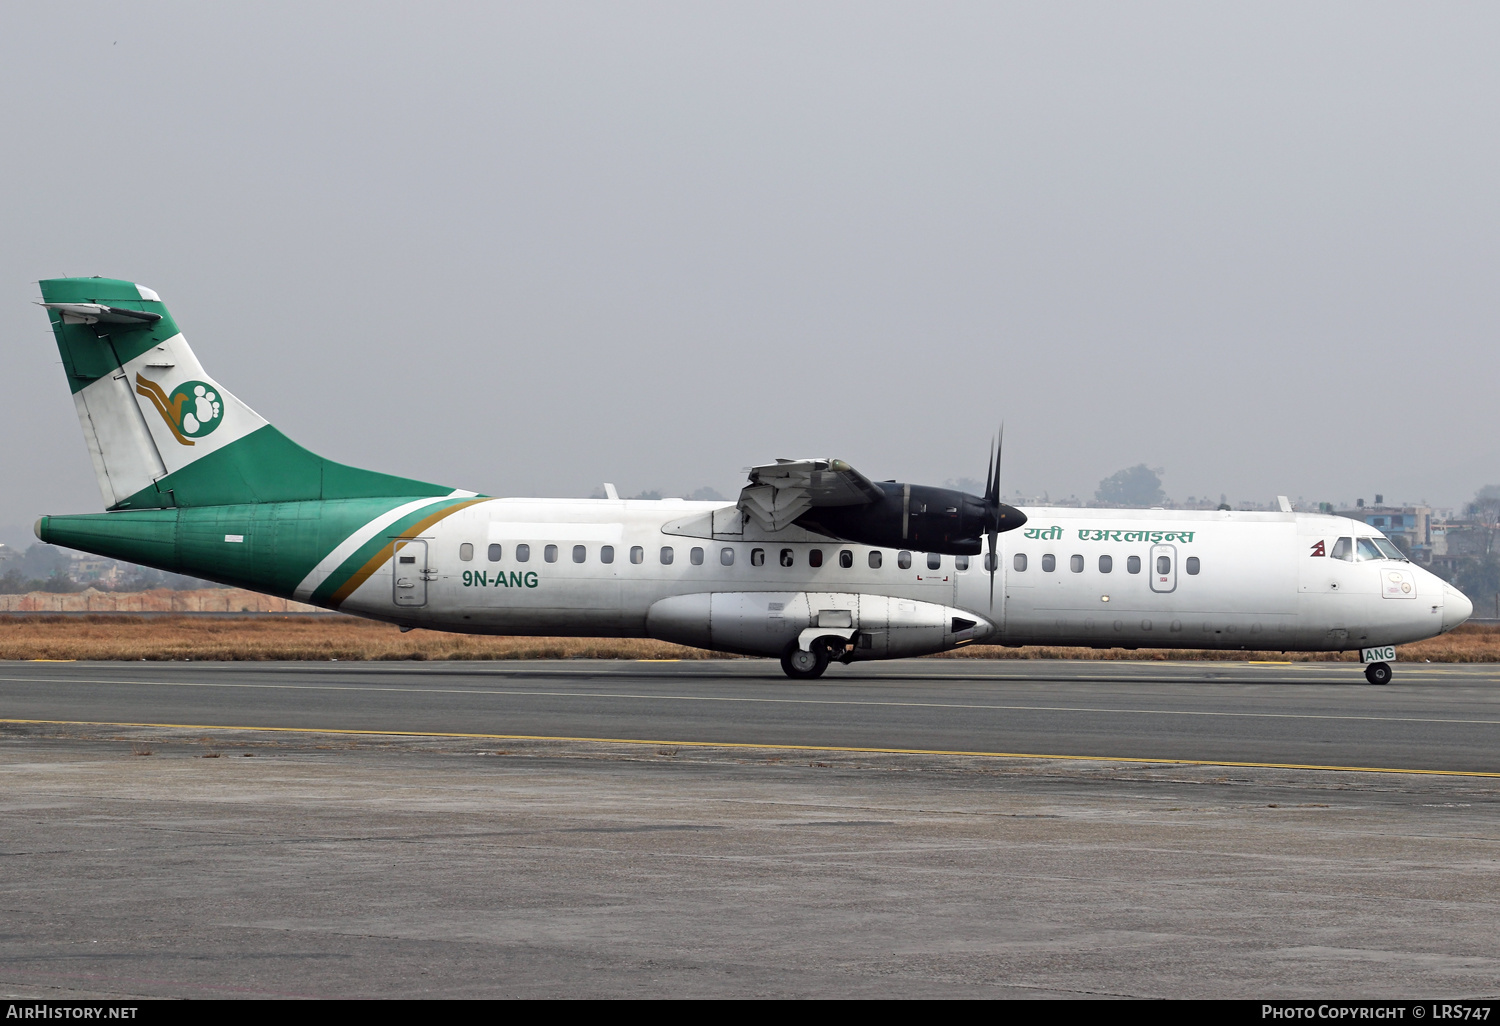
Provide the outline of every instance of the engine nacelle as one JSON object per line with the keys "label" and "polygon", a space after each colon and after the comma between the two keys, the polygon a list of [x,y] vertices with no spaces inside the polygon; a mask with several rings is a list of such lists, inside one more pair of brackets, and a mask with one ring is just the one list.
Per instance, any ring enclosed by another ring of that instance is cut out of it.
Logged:
{"label": "engine nacelle", "polygon": [[730,592],[689,594],[662,599],[649,608],[646,627],[652,638],[686,645],[752,655],[779,656],[792,644],[804,649],[820,639],[838,639],[846,645],[851,659],[897,658],[938,652],[990,635],[994,625],[966,611],[934,603],[879,595],[813,592]]}
{"label": "engine nacelle", "polygon": [[[982,552],[986,530],[986,504],[981,498],[958,490],[880,481],[877,485],[883,494],[879,501],[859,505],[814,507],[795,521],[799,526],[848,541],[872,546],[956,555],[977,555]],[[1018,510],[1003,503],[999,505],[997,530],[1004,532],[1023,525],[1027,518]]]}

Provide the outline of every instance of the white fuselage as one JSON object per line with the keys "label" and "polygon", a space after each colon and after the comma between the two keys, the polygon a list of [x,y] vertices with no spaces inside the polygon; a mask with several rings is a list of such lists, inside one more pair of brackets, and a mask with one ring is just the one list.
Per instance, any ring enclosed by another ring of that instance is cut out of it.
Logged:
{"label": "white fuselage", "polygon": [[396,557],[349,596],[343,610],[407,625],[462,632],[525,635],[655,637],[718,649],[772,655],[822,632],[845,640],[864,658],[918,654],[967,643],[1298,650],[1337,650],[1411,642],[1449,630],[1470,613],[1469,601],[1432,574],[1402,559],[1333,559],[1338,538],[1383,538],[1365,524],[1324,514],[1028,508],[1026,528],[1001,535],[993,586],[983,557],[956,557],[848,544],[795,529],[757,534],[732,505],[686,501],[495,499],[473,504],[396,547]]}

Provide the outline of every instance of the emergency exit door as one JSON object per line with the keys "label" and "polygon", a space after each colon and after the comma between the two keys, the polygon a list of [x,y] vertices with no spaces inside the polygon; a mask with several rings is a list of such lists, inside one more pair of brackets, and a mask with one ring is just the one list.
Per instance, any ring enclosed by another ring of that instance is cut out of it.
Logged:
{"label": "emergency exit door", "polygon": [[1169,593],[1175,591],[1177,576],[1177,562],[1175,545],[1158,544],[1151,547],[1149,567],[1151,591],[1159,593]]}
{"label": "emergency exit door", "polygon": [[432,572],[428,565],[428,543],[424,540],[396,540],[393,549],[393,601],[396,606],[413,607],[425,605],[427,600],[427,583],[432,577]]}

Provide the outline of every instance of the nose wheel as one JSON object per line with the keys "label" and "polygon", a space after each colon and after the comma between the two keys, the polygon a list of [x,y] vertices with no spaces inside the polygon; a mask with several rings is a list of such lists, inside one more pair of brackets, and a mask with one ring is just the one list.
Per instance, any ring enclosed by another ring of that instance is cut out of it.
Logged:
{"label": "nose wheel", "polygon": [[820,677],[826,669],[829,662],[829,654],[826,645],[820,641],[812,643],[810,651],[803,651],[793,642],[781,657],[781,665],[786,675],[793,679],[814,679]]}
{"label": "nose wheel", "polygon": [[1392,670],[1389,664],[1382,662],[1375,662],[1367,665],[1365,669],[1365,675],[1369,683],[1373,685],[1387,685],[1392,678]]}

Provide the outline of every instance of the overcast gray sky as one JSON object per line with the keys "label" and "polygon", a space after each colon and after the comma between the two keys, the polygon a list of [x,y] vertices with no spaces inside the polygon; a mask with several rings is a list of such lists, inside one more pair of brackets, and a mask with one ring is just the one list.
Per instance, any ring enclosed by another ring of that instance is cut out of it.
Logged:
{"label": "overcast gray sky", "polygon": [[841,455],[871,476],[931,483],[982,473],[989,435],[1006,419],[1005,491],[1091,496],[1100,479],[1138,461],[1161,467],[1169,495],[1461,501],[1500,477],[1496,405],[1500,186],[1500,6],[1476,4],[755,3],[6,5],[0,9],[0,321],[7,363],[0,379],[0,525],[102,506],[34,283],[43,276],[97,274],[136,280],[159,291],[210,372],[301,444],[339,460],[497,494],[585,495],[605,479],[626,491],[737,490],[743,466],[781,456]]}

